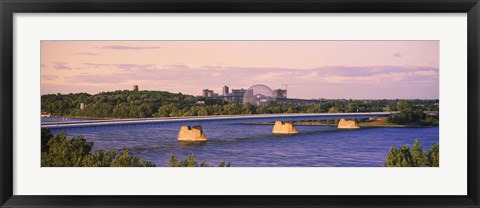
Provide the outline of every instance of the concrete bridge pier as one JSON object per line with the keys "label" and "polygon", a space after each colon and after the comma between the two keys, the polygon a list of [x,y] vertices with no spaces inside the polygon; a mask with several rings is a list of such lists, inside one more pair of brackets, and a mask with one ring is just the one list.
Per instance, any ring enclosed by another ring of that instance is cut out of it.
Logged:
{"label": "concrete bridge pier", "polygon": [[338,124],[337,128],[342,129],[356,129],[360,128],[360,127],[356,121],[355,120],[351,120],[341,119]]}
{"label": "concrete bridge pier", "polygon": [[179,132],[178,136],[178,140],[181,141],[207,141],[207,138],[204,133],[201,126],[199,125],[191,127],[189,126],[182,126]]}
{"label": "concrete bridge pier", "polygon": [[299,133],[297,129],[295,127],[292,122],[288,122],[276,121],[272,130],[272,133],[275,134],[297,134]]}

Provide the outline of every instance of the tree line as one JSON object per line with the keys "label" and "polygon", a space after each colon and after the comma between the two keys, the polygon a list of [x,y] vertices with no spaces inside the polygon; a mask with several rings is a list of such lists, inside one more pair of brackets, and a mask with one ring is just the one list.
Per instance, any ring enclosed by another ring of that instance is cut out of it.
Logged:
{"label": "tree line", "polygon": [[[430,119],[433,119],[422,112],[427,111],[438,111],[438,100],[347,100],[343,99],[331,100],[325,100],[320,103],[313,104],[291,103],[284,103],[272,102],[266,106],[256,106],[249,104],[238,104],[225,101],[221,99],[198,97],[177,93],[178,94],[161,91],[134,91],[122,90],[124,91],[103,92],[98,94],[92,95],[85,93],[55,94],[42,95],[41,100],[41,108],[42,112],[50,112],[53,116],[64,117],[112,118],[138,118],[161,117],[199,116],[218,115],[261,114],[300,113],[331,113],[401,111],[401,115],[400,113],[389,119],[392,122],[402,124],[412,123],[429,125],[436,123]],[[80,103],[84,103],[84,109],[80,109]]]}

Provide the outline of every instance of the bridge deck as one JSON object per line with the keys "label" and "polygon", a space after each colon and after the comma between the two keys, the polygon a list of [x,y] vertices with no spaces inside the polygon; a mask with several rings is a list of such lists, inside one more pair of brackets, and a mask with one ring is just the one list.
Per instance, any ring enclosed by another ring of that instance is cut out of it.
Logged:
{"label": "bridge deck", "polygon": [[164,127],[174,127],[200,125],[213,124],[211,125],[226,124],[251,123],[256,122],[292,121],[320,120],[351,119],[357,119],[383,117],[396,113],[397,112],[373,112],[369,113],[329,113],[295,114],[273,114],[251,115],[210,116],[182,117],[156,118],[128,119],[100,120],[77,121],[67,122],[56,122],[42,123],[41,127],[50,129],[54,134],[59,133],[62,131],[79,133],[84,132],[118,129],[145,128]]}

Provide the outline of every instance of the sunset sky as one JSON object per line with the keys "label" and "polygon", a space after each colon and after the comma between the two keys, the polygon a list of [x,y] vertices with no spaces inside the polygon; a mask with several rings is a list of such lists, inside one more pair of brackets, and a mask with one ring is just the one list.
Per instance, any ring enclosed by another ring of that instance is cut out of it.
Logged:
{"label": "sunset sky", "polygon": [[201,95],[202,89],[212,89],[220,94],[222,86],[227,85],[231,88],[247,88],[256,84],[264,84],[273,89],[283,88],[282,83],[297,84],[288,87],[288,97],[293,98],[309,98],[384,99],[406,98],[439,99],[439,41],[434,41],[41,41],[41,94],[86,92],[92,94],[104,91],[131,89],[133,84],[138,84],[141,90],[157,90],[196,95]]}

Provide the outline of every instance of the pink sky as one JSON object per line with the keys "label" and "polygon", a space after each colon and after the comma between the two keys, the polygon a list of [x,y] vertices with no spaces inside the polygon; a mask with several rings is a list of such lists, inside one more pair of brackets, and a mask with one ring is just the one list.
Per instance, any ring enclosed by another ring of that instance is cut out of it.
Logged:
{"label": "pink sky", "polygon": [[247,88],[256,84],[264,84],[273,89],[282,88],[282,83],[299,84],[289,86],[288,96],[292,98],[307,98],[385,99],[406,98],[439,99],[439,41],[434,41],[41,41],[41,94],[86,92],[92,94],[104,91],[131,89],[134,84],[139,85],[140,90],[157,90],[196,95],[200,95],[202,90],[208,88],[220,93],[222,86],[227,85],[231,88]]}

